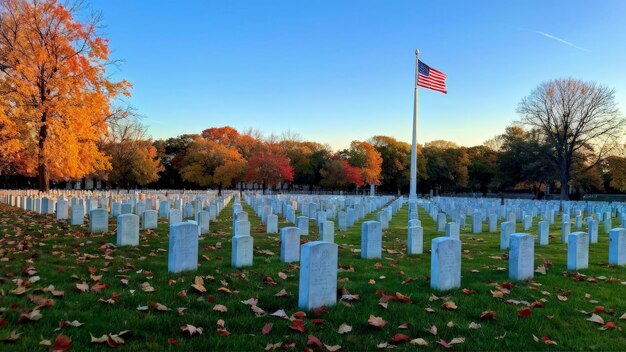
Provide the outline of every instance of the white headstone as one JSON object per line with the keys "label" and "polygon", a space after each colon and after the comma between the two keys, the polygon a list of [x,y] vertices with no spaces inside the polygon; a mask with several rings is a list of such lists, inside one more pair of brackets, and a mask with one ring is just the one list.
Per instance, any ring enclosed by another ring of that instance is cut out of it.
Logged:
{"label": "white headstone", "polygon": [[296,226],[300,229],[301,233],[299,233],[303,236],[308,236],[309,234],[309,218],[305,216],[299,216],[298,218],[297,216],[297,221]]}
{"label": "white headstone", "polygon": [[538,241],[540,245],[548,245],[549,243],[549,223],[547,220],[543,220],[538,222]]}
{"label": "white headstone", "polygon": [[242,236],[238,235],[233,237],[232,238],[231,265],[236,268],[252,266],[253,262],[253,237],[249,236]]}
{"label": "white headstone", "polygon": [[158,214],[156,210],[146,210],[142,213],[141,217],[141,221],[142,229],[156,229],[158,226]]}
{"label": "white headstone", "polygon": [[617,228],[611,230],[609,234],[609,265],[626,265],[626,229],[622,228]]}
{"label": "white headstone", "polygon": [[510,237],[514,232],[514,223],[507,221],[501,223],[500,249],[502,250],[510,248],[509,247]]}
{"label": "white headstone", "polygon": [[168,268],[168,272],[176,273],[186,271],[193,271],[197,270],[198,260],[198,225],[191,222],[180,222],[170,226],[169,235]]}
{"label": "white headstone", "polygon": [[324,221],[324,222],[320,224],[319,230],[320,234],[320,241],[323,241],[330,242],[334,243],[334,222],[332,221]]}
{"label": "white headstone", "polygon": [[518,234],[520,233],[510,235],[509,273],[509,278],[512,280],[525,280],[532,279],[534,274],[534,239],[532,235],[526,234]]}
{"label": "white headstone", "polygon": [[117,246],[124,246],[128,245],[133,246],[137,246],[139,243],[139,218],[137,215],[128,213],[118,216],[117,221]]}
{"label": "white headstone", "polygon": [[83,225],[84,223],[84,207],[82,203],[82,201],[71,207],[71,225]]}
{"label": "white headstone", "polygon": [[267,234],[274,233],[278,233],[278,216],[275,214],[268,214],[266,217],[266,232]]}
{"label": "white headstone", "polygon": [[567,261],[567,268],[569,271],[573,271],[581,269],[584,269],[588,267],[588,263],[589,243],[588,234],[583,232],[576,232],[569,234],[568,238]]}
{"label": "white headstone", "polygon": [[382,232],[381,223],[377,221],[366,221],[362,223],[361,240],[361,258],[366,259],[377,258],[381,258],[382,252]]}
{"label": "white headstone", "polygon": [[300,229],[296,227],[286,227],[281,229],[280,239],[281,243],[280,262],[287,263],[296,262],[300,260]]}
{"label": "white headstone", "polygon": [[338,246],[334,243],[319,241],[305,243],[301,248],[300,274],[299,283],[299,295],[298,304],[301,309],[309,310],[319,308],[325,306],[329,307],[336,304],[337,294],[337,275],[338,253]]}
{"label": "white headstone", "polygon": [[411,255],[422,254],[423,252],[423,227],[409,227],[408,229],[407,250],[407,254]]}
{"label": "white headstone", "polygon": [[431,274],[430,285],[432,289],[444,291],[460,287],[461,281],[461,241],[446,237],[440,237],[432,240],[431,257]]}
{"label": "white headstone", "polygon": [[89,224],[89,232],[94,233],[101,233],[108,232],[108,215],[106,210],[98,208],[90,211]]}
{"label": "white headstone", "polygon": [[455,239],[460,240],[460,228],[458,223],[454,222],[450,222],[446,224],[446,228],[445,233],[446,237],[452,238]]}

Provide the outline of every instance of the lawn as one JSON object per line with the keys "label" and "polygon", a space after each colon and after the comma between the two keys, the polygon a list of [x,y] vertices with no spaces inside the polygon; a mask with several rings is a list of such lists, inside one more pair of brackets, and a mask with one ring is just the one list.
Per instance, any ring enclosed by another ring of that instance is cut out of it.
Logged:
{"label": "lawn", "polygon": [[[335,241],[339,246],[339,289],[352,301],[344,300],[325,311],[306,312],[300,332],[297,323],[271,314],[283,309],[287,318],[301,317],[297,304],[299,271],[297,265],[279,263],[279,234],[266,235],[260,220],[247,205],[255,250],[253,268],[235,269],[230,267],[232,202],[210,226],[210,234],[200,238],[199,271],[175,275],[167,272],[168,224],[160,219],[157,231],[141,231],[139,247],[107,248],[106,243],[115,243],[115,220],[111,218],[110,233],[94,235],[88,233],[87,226],[73,226],[49,216],[35,214],[0,204],[0,341],[0,350],[25,351],[47,350],[60,334],[71,339],[71,350],[110,350],[109,343],[121,350],[209,350],[318,349],[317,340],[333,349],[338,345],[344,350],[376,350],[380,348],[456,350],[626,350],[626,320],[619,320],[626,311],[626,267],[608,266],[608,235],[601,232],[598,243],[590,246],[589,268],[572,275],[566,274],[567,246],[560,243],[560,226],[550,227],[550,246],[535,245],[535,267],[545,264],[546,274],[536,273],[533,281],[511,283],[508,279],[507,252],[499,250],[499,233],[486,233],[473,235],[463,228],[462,289],[437,293],[429,288],[430,262],[430,240],[439,236],[434,223],[421,208],[420,215],[424,229],[424,255],[405,256],[408,206],[404,206],[390,222],[390,227],[383,235],[383,258],[378,260],[360,260],[360,221],[346,232],[335,232]],[[15,280],[25,280],[36,277],[25,292],[16,291]],[[381,328],[368,324],[369,315],[382,318],[387,324]],[[180,330],[186,324],[202,328],[202,333],[191,334]],[[311,223],[309,236],[302,240],[318,239],[317,227]],[[193,287],[197,275],[202,277],[205,293]],[[595,310],[605,325],[587,320]],[[342,335],[337,331],[344,323],[352,330]],[[119,335],[105,338],[103,343],[90,341],[109,334]],[[83,324],[75,327],[62,322],[76,320]],[[256,308],[242,302],[257,298]],[[456,337],[460,343],[444,346]],[[283,219],[278,227],[289,226]],[[40,315],[32,312],[38,304]],[[536,233],[536,221],[530,233]],[[374,213],[363,220],[374,219]]]}

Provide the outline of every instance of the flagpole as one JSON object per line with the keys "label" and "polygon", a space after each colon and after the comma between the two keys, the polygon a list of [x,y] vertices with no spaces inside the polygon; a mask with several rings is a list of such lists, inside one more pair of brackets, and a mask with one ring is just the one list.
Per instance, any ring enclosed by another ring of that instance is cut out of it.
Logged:
{"label": "flagpole", "polygon": [[412,136],[411,160],[410,173],[410,188],[409,201],[417,201],[416,179],[417,137],[418,108],[418,72],[419,62],[418,60],[419,50],[415,50],[416,59],[415,74],[414,97],[413,125]]}

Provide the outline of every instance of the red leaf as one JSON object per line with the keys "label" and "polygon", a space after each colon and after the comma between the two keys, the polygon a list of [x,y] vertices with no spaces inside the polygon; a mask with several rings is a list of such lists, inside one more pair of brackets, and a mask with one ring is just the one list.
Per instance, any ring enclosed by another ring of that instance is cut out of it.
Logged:
{"label": "red leaf", "polygon": [[321,315],[327,312],[328,312],[328,308],[325,306],[323,306],[319,308],[313,310],[313,314],[317,316]]}
{"label": "red leaf", "polygon": [[303,321],[299,319],[295,319],[297,320],[292,321],[292,323],[289,327],[293,330],[300,331],[298,332],[302,333],[305,331],[303,325]]}
{"label": "red leaf", "polygon": [[517,313],[519,318],[529,318],[532,316],[532,312],[530,308],[529,307],[525,307],[520,309],[519,309]]}
{"label": "red leaf", "polygon": [[167,339],[167,342],[171,345],[175,346],[179,346],[179,342],[174,338],[171,338],[171,337]]}
{"label": "red leaf", "polygon": [[322,346],[322,344],[320,340],[316,337],[312,335],[308,335],[307,341],[306,345],[315,345],[319,347],[320,349]]}
{"label": "red leaf", "polygon": [[441,339],[440,340],[436,342],[442,346],[447,349],[451,349],[452,347],[452,345],[448,344],[445,340]]}
{"label": "red leaf", "polygon": [[299,311],[292,314],[292,316],[296,319],[304,319],[302,318],[306,317],[306,313],[301,311]]}
{"label": "red leaf", "polygon": [[263,326],[262,330],[261,330],[263,335],[266,335],[270,333],[273,327],[273,323],[268,323]]}
{"label": "red leaf", "polygon": [[392,341],[395,343],[402,343],[410,341],[410,337],[404,334],[398,333],[392,337]]}
{"label": "red leaf", "polygon": [[66,351],[71,349],[71,341],[70,337],[63,335],[58,335],[50,349],[51,351],[56,352]]}
{"label": "red leaf", "polygon": [[460,291],[464,294],[469,295],[473,294],[474,292],[475,291],[471,290],[465,288]]}
{"label": "red leaf", "polygon": [[315,319],[311,319],[311,322],[316,325],[322,325],[324,323],[324,319],[320,319],[314,318]]}
{"label": "red leaf", "polygon": [[596,306],[594,310],[594,313],[601,313],[605,312],[605,308],[602,306]]}

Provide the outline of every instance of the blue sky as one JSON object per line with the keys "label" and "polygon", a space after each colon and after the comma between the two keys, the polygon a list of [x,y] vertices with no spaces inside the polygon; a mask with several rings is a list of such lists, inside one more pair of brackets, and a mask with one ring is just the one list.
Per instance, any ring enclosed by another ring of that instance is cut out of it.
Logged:
{"label": "blue sky", "polygon": [[423,61],[448,75],[448,95],[420,89],[418,139],[420,143],[444,138],[466,146],[479,144],[501,132],[517,118],[515,111],[517,103],[543,80],[566,77],[596,81],[614,88],[621,110],[626,113],[626,20],[626,1],[322,1],[187,1],[91,0],[89,6],[103,15],[102,34],[110,39],[112,58],[125,60],[113,77],[128,79],[134,86],[131,103],[142,114],[153,138],[164,138],[185,133],[200,133],[204,128],[229,125],[241,130],[252,126],[266,133],[297,132],[305,139],[329,144],[336,149],[347,147],[352,140],[363,140],[378,134],[388,135],[410,143],[413,102],[414,50],[419,47]]}

